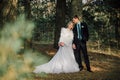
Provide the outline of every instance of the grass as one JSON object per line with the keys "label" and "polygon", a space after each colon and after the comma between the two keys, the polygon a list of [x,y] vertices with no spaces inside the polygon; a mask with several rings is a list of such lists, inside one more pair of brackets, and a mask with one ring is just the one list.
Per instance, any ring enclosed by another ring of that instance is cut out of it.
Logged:
{"label": "grass", "polygon": [[[34,80],[120,80],[120,75],[119,77],[120,69],[120,57],[118,56],[111,55],[95,52],[93,52],[89,51],[89,55],[91,66],[93,73],[87,72],[85,66],[85,64],[84,66],[84,70],[76,73],[70,73],[64,74],[66,73],[54,74],[46,74],[43,76],[40,75],[42,74],[32,74],[34,78]],[[52,49],[51,47],[53,46],[51,45],[37,45],[35,46],[37,51],[42,52],[45,54],[44,50],[45,51],[49,50],[48,51],[49,53],[50,48]],[[44,46],[44,48],[42,47],[42,51],[40,46]],[[83,65],[84,63],[83,61]],[[53,50],[54,52],[54,49]]]}

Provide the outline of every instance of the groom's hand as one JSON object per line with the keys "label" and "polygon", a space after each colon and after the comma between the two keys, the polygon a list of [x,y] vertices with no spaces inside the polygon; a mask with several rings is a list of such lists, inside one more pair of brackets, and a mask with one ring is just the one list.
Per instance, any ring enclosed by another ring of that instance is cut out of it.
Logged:
{"label": "groom's hand", "polygon": [[76,48],[75,44],[72,45],[73,49],[77,49]]}

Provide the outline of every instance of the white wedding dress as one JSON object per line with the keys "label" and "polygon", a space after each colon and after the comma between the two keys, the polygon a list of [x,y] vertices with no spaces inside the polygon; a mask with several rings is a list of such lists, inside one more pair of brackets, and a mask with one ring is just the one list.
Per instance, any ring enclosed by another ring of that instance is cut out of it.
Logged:
{"label": "white wedding dress", "polygon": [[60,42],[64,42],[65,44],[62,48],[60,45],[59,49],[55,55],[49,62],[42,65],[37,66],[33,72],[35,73],[39,73],[43,72],[48,73],[65,73],[78,72],[79,70],[78,64],[77,64],[75,60],[73,51],[72,46],[73,34],[72,30],[70,30],[66,28],[62,28],[61,31],[61,35],[59,41]]}

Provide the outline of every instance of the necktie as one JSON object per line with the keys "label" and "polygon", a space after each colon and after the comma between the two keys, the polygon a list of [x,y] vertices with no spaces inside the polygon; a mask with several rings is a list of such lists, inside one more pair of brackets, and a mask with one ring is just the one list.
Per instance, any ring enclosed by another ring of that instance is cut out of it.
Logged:
{"label": "necktie", "polygon": [[82,39],[81,32],[81,28],[80,24],[77,24],[77,27],[78,39],[82,40],[80,39]]}

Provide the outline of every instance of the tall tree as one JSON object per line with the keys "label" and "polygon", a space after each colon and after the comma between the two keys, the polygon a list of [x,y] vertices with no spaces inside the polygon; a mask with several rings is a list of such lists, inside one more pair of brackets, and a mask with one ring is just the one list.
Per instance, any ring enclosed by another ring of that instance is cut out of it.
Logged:
{"label": "tall tree", "polygon": [[60,31],[61,27],[64,27],[65,25],[65,13],[66,9],[65,11],[66,5],[66,0],[57,0],[56,11],[56,23],[55,32],[54,43],[54,47],[57,48],[58,48],[58,42],[60,35]]}
{"label": "tall tree", "polygon": [[119,7],[120,3],[118,0],[104,0],[104,2],[113,8],[114,8],[116,12],[111,16],[114,16],[115,20],[114,18],[115,31],[115,35],[117,42],[118,48],[120,48],[120,19],[119,21],[120,17],[120,5]]}
{"label": "tall tree", "polygon": [[[25,15],[26,19],[29,20],[31,19],[31,8],[30,4],[32,0],[23,0],[22,3],[23,1]],[[32,48],[33,46],[31,42],[32,42],[32,38],[30,39],[26,39],[28,40],[24,39],[24,48],[25,50],[27,45],[30,45],[28,46]]]}
{"label": "tall tree", "polygon": [[82,14],[82,0],[71,0],[71,17],[73,17],[75,15],[81,16]]}
{"label": "tall tree", "polygon": [[31,15],[31,10],[30,1],[32,0],[24,0],[24,4],[26,17],[28,19],[30,19]]}
{"label": "tall tree", "polygon": [[17,15],[17,6],[18,0],[1,0],[0,3],[0,23],[1,25],[0,26],[3,26],[4,23],[7,22],[15,20]]}

